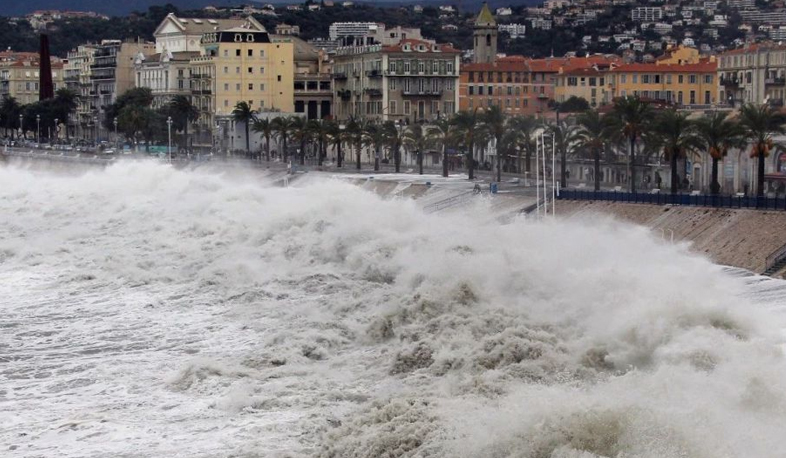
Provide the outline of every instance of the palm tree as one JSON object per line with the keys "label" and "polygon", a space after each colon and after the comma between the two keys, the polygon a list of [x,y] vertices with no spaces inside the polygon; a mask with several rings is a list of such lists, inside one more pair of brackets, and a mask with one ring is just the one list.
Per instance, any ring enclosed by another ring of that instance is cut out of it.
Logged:
{"label": "palm tree", "polygon": [[[189,151],[188,132],[189,123],[196,121],[199,117],[200,113],[197,107],[193,105],[189,97],[182,95],[176,95],[169,101],[169,109],[173,118],[183,129],[183,142],[184,148]],[[246,122],[246,136],[248,140],[248,123],[252,121],[251,119],[242,122]]]}
{"label": "palm tree", "polygon": [[[555,154],[558,152],[560,155],[560,166],[561,170],[560,185],[563,189],[567,187],[567,178],[566,167],[568,154],[573,155],[578,150],[579,140],[579,131],[576,126],[563,123],[559,123],[549,127],[549,131],[553,135],[554,141],[554,145],[556,149]],[[551,172],[556,174],[556,171]]]}
{"label": "palm tree", "polygon": [[75,92],[66,88],[61,88],[56,91],[54,100],[53,101],[55,109],[58,118],[63,120],[66,127],[66,139],[69,140],[68,119],[70,116],[76,109],[78,105],[79,95]]}
{"label": "palm tree", "polygon": [[413,148],[416,152],[419,169],[419,174],[422,175],[423,171],[424,160],[423,155],[429,144],[429,139],[426,134],[422,125],[418,124],[408,126],[403,136],[403,142]]}
{"label": "palm tree", "polygon": [[271,122],[271,128],[275,135],[282,144],[282,158],[285,163],[288,159],[288,140],[293,130],[293,122],[292,117],[284,116],[274,118]]}
{"label": "palm tree", "polygon": [[494,140],[497,147],[497,182],[501,182],[502,158],[500,147],[506,128],[506,115],[498,105],[493,105],[486,110],[483,115],[483,124],[485,129]]}
{"label": "palm tree", "polygon": [[328,142],[336,148],[336,163],[337,167],[342,167],[343,163],[342,145],[344,141],[345,134],[339,123],[332,120],[328,122],[326,129]]}
{"label": "palm tree", "polygon": [[718,165],[720,160],[727,155],[729,149],[735,147],[744,148],[744,135],[738,123],[728,117],[728,113],[719,112],[715,112],[703,117],[696,122],[696,134],[700,142],[701,148],[709,154],[712,159],[712,165],[710,191],[712,195],[717,195],[720,191],[720,184],[718,178]]}
{"label": "palm tree", "polygon": [[607,139],[607,133],[606,124],[598,111],[593,109],[585,112],[579,115],[576,120],[578,129],[577,136],[578,148],[590,150],[594,163],[594,191],[600,191],[600,155]]}
{"label": "palm tree", "polygon": [[697,146],[697,139],[694,125],[688,118],[689,114],[679,112],[673,108],[658,113],[651,125],[647,137],[648,142],[656,150],[662,149],[664,156],[670,161],[671,175],[671,194],[677,194],[679,187],[679,179],[677,167],[678,159],[685,157],[687,152]]}
{"label": "palm tree", "polygon": [[243,123],[245,128],[246,150],[247,157],[250,156],[250,141],[249,128],[255,117],[255,115],[248,103],[244,101],[237,103],[237,104],[232,112],[232,118],[237,123]]}
{"label": "palm tree", "polygon": [[381,151],[384,141],[384,132],[381,125],[373,124],[367,124],[361,134],[366,145],[373,150],[375,154],[374,165],[374,170],[379,172],[380,166],[380,157]]}
{"label": "palm tree", "polygon": [[322,167],[328,141],[328,129],[329,125],[327,120],[323,119],[314,119],[309,121],[309,128],[312,134],[312,138],[317,141],[318,151],[317,155],[318,165]]}
{"label": "palm tree", "polygon": [[[536,147],[535,131],[542,124],[535,117],[531,115],[519,116],[509,119],[509,127],[518,134],[518,139],[519,146],[516,150],[517,154],[517,169],[520,173],[523,170],[529,173],[531,170],[531,159],[532,153]],[[521,161],[521,154],[523,151],[525,155],[525,163],[523,168]]]}
{"label": "palm tree", "polygon": [[441,146],[442,152],[443,177],[449,177],[447,146],[454,134],[455,127],[451,120],[444,118],[440,118],[427,127],[427,137],[433,142]]}
{"label": "palm tree", "polygon": [[452,122],[456,126],[457,132],[461,137],[465,148],[467,149],[467,156],[468,176],[469,180],[474,180],[474,148],[480,132],[480,117],[477,112],[477,108],[470,111],[460,111],[453,117]]}
{"label": "palm tree", "polygon": [[635,142],[647,132],[647,125],[652,117],[653,111],[650,105],[645,103],[637,96],[626,96],[615,100],[612,110],[606,118],[608,123],[609,130],[615,137],[627,140],[629,144],[630,191],[634,193],[636,189],[635,170]]}
{"label": "palm tree", "polygon": [[392,121],[386,121],[383,125],[383,134],[385,142],[389,149],[393,151],[393,157],[395,169],[395,173],[400,173],[401,157],[401,148],[403,141],[403,133],[397,124]]}
{"label": "palm tree", "polygon": [[758,105],[751,103],[741,106],[739,123],[746,133],[746,137],[752,144],[750,156],[758,158],[757,177],[757,197],[764,197],[765,158],[769,155],[770,151],[776,148],[782,149],[782,145],[776,145],[773,140],[773,136],[786,132],[784,125],[784,116],[774,110],[767,104]]}
{"label": "palm tree", "polygon": [[366,121],[351,115],[348,120],[345,131],[347,142],[355,149],[356,165],[356,170],[361,170],[361,163],[362,145],[363,135],[366,125]]}
{"label": "palm tree", "polygon": [[2,123],[6,130],[11,130],[11,138],[14,139],[14,132],[19,126],[19,116],[22,112],[23,108],[15,98],[10,96],[2,99],[2,103],[0,106],[0,118],[2,118]]}
{"label": "palm tree", "polygon": [[270,140],[273,134],[273,126],[271,120],[267,118],[262,119],[255,119],[252,126],[253,131],[260,134],[265,138],[266,146],[265,150],[266,154],[266,161],[270,161]]}
{"label": "palm tree", "polygon": [[305,165],[306,145],[311,138],[312,134],[307,118],[298,116],[292,118],[292,138],[300,143],[300,165]]}

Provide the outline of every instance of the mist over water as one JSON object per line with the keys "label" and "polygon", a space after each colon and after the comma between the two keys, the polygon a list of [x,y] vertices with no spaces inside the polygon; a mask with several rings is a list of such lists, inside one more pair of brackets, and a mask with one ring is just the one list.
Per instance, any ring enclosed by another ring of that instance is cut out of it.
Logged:
{"label": "mist over water", "polygon": [[289,188],[276,187],[264,176],[175,171],[161,164],[124,164],[75,176],[0,167],[0,456],[125,457],[376,457],[667,458],[786,457],[786,366],[783,353],[785,291],[783,283],[715,265],[687,252],[687,246],[665,244],[645,229],[603,219],[539,223],[521,220],[501,225],[483,201],[464,210],[425,215],[415,200],[385,199],[336,178],[310,177]]}

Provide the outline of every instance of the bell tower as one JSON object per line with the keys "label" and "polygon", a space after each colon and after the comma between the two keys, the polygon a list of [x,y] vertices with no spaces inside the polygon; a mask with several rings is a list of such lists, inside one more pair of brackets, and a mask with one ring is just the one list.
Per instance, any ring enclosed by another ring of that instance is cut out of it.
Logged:
{"label": "bell tower", "polygon": [[489,9],[487,3],[484,2],[481,10],[475,22],[473,35],[474,37],[474,63],[489,63],[494,62],[497,52],[497,41],[498,33],[497,24],[492,13]]}

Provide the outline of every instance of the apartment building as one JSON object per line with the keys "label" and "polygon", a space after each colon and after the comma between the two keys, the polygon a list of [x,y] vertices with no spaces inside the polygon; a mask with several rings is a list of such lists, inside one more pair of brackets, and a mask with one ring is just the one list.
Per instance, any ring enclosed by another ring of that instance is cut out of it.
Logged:
{"label": "apartment building", "polygon": [[[0,97],[14,97],[21,104],[36,103],[39,99],[39,58],[38,53],[5,51],[0,53]],[[55,90],[64,87],[63,63],[59,59],[53,58],[51,62],[52,77]]]}
{"label": "apartment building", "polygon": [[308,119],[322,119],[332,116],[333,106],[332,64],[326,51],[298,38],[292,37],[294,49],[294,113],[304,113]]}
{"label": "apartment building", "polygon": [[631,19],[636,22],[658,22],[662,20],[664,16],[662,7],[634,7],[631,12]]}
{"label": "apartment building", "polygon": [[94,44],[79,45],[78,47],[67,53],[67,60],[64,66],[64,83],[67,88],[79,96],[75,113],[68,121],[78,137],[84,137],[86,134],[82,127],[88,125],[93,116],[90,99],[91,83],[91,67],[94,55],[98,46]]}
{"label": "apartment building", "polygon": [[335,115],[339,120],[354,116],[381,121],[398,120],[405,122],[418,122],[453,115],[458,105],[458,90],[460,51],[446,45],[424,40],[405,39],[396,44],[387,46],[379,44],[368,46],[339,48],[334,56],[333,81],[336,97]]}
{"label": "apartment building", "polygon": [[89,76],[90,84],[88,95],[91,110],[97,119],[103,119],[103,113],[108,106],[115,102],[116,98],[135,86],[135,63],[144,60],[145,56],[154,54],[155,44],[148,42],[138,41],[103,40],[95,49],[93,53]]}
{"label": "apartment building", "polygon": [[576,62],[561,68],[555,79],[554,100],[561,103],[573,97],[581,98],[587,101],[591,107],[598,107],[612,102],[613,94],[609,82],[609,71],[615,67],[622,64],[622,60],[616,56],[598,56],[590,62],[583,64]]}
{"label": "apartment building", "polygon": [[636,95],[646,99],[662,100],[687,108],[703,108],[717,105],[723,102],[718,99],[717,68],[717,63],[713,57],[696,63],[684,63],[680,64],[664,63],[654,63],[646,64],[640,63],[624,64],[610,70],[607,82],[611,84],[613,97],[622,97]]}
{"label": "apartment building", "polygon": [[719,97],[728,103],[734,105],[745,103],[768,103],[774,106],[783,106],[786,101],[786,45],[770,42],[748,44],[741,48],[722,53],[718,58],[719,62],[718,71],[720,87]]}

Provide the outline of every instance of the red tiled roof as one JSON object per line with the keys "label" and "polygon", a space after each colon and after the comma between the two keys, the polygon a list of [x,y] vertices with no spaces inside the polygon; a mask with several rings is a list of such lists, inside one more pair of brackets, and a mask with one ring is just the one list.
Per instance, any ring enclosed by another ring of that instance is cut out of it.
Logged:
{"label": "red tiled roof", "polygon": [[786,45],[773,43],[774,42],[761,42],[759,43],[753,43],[747,46],[727,51],[721,54],[721,56],[733,55],[737,55],[744,54],[766,50],[779,50],[786,49]]}

